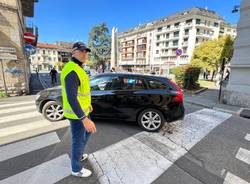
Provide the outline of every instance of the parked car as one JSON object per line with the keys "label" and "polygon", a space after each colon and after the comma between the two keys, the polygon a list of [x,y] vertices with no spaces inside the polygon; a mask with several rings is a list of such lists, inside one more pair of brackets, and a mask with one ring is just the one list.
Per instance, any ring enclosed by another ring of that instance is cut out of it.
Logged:
{"label": "parked car", "polygon": [[[112,119],[119,119],[137,122],[141,127],[143,129],[147,131],[158,131],[163,126],[165,122],[170,122],[178,119],[183,118],[185,109],[183,103],[183,92],[177,85],[170,80],[164,77],[148,75],[125,73],[104,73],[96,76],[90,79],[93,112],[91,114],[93,118]],[[44,115],[44,117],[50,121],[58,121],[63,119],[63,111],[62,104],[61,87],[44,89],[43,91],[39,92],[36,98],[36,102],[37,110]]]}

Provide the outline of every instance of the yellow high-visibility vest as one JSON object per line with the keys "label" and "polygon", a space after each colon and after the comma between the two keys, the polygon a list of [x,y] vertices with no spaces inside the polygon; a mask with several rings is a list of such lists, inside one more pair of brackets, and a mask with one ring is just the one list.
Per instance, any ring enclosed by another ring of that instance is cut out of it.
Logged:
{"label": "yellow high-visibility vest", "polygon": [[64,116],[69,119],[78,119],[81,117],[77,117],[77,116],[73,111],[68,101],[66,92],[65,83],[65,78],[70,72],[74,71],[77,75],[80,81],[80,85],[78,88],[78,90],[77,99],[80,105],[86,116],[88,116],[90,112],[91,100],[90,83],[89,78],[85,71],[77,64],[72,61],[68,61],[70,62],[66,63],[61,73],[62,96],[63,104]]}

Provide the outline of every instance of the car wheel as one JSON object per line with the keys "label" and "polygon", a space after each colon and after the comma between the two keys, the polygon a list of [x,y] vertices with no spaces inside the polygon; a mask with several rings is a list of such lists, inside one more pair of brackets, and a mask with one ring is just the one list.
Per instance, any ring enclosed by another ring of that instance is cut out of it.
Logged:
{"label": "car wheel", "polygon": [[164,118],[161,112],[155,109],[146,109],[139,114],[138,118],[138,122],[140,126],[140,127],[149,132],[154,132],[160,130],[164,124]]}
{"label": "car wheel", "polygon": [[52,101],[47,102],[43,107],[42,112],[42,113],[45,118],[50,121],[53,122],[62,120],[64,117],[63,113],[63,109],[62,106],[57,103],[58,102]]}

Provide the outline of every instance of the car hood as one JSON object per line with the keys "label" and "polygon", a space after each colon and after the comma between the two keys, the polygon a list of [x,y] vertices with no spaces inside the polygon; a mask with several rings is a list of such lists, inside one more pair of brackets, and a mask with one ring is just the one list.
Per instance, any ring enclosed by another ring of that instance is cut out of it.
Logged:
{"label": "car hood", "polygon": [[60,86],[55,86],[57,87],[49,88],[45,89],[39,92],[38,95],[47,96],[51,94],[56,94],[61,93],[62,87]]}

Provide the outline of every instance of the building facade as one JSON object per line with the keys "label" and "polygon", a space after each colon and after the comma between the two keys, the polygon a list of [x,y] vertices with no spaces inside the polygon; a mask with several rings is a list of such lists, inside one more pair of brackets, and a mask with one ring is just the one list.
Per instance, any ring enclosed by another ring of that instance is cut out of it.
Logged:
{"label": "building facade", "polygon": [[214,39],[227,34],[234,36],[236,35],[236,27],[226,23],[224,19],[214,12],[206,9],[198,8],[192,8],[192,9],[163,18],[146,24],[140,25],[134,28],[120,34],[118,38],[119,42],[119,56],[118,58],[119,66],[126,70],[130,70],[140,72],[146,72],[153,71],[159,74],[169,74],[169,68],[190,63],[194,49],[202,42],[210,39]]}
{"label": "building facade", "polygon": [[56,64],[59,60],[58,53],[58,46],[53,44],[42,43],[38,43],[37,46],[36,53],[30,56],[30,60],[32,68],[34,71],[37,67],[39,71],[40,70],[47,70],[49,71],[52,67],[56,65]]}
{"label": "building facade", "polygon": [[29,93],[29,87],[30,69],[28,59],[24,49],[25,44],[24,39],[24,34],[27,30],[25,17],[33,17],[34,13],[34,3],[38,1],[30,0],[0,0],[0,47],[3,48],[2,51],[6,48],[10,48],[14,50],[14,53],[1,53],[1,55],[10,55],[17,56],[17,59],[2,59],[1,62],[2,66],[0,68],[0,91],[12,96],[25,94]]}
{"label": "building facade", "polygon": [[61,63],[59,62],[66,62],[70,58],[71,54],[70,54],[73,43],[69,42],[56,42],[56,44],[40,43],[37,44],[37,46],[36,53],[30,56],[31,69],[34,71],[37,69],[40,71],[42,70],[49,71],[53,67],[60,69]]}
{"label": "building facade", "polygon": [[242,0],[240,10],[240,18],[237,29],[238,34],[234,46],[234,54],[230,66],[231,71],[230,73],[229,82],[223,92],[223,97],[224,103],[239,106],[250,108],[250,54],[249,56],[250,50],[250,36],[249,38],[250,30],[250,0]]}

